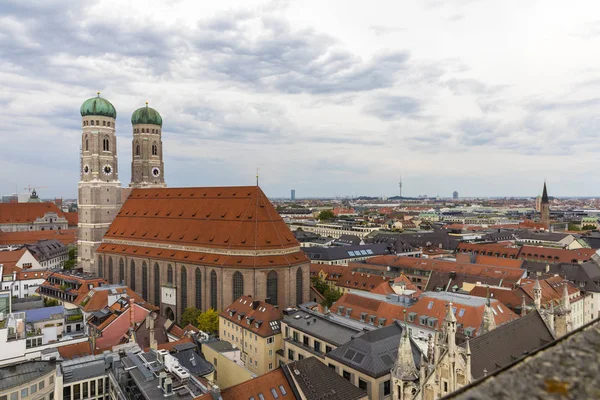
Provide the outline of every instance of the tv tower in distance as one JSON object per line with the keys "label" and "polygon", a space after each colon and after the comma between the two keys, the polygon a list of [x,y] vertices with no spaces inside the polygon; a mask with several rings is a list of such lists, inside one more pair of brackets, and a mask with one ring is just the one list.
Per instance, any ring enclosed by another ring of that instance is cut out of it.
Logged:
{"label": "tv tower in distance", "polygon": [[399,186],[399,197],[402,198],[402,180],[400,175]]}

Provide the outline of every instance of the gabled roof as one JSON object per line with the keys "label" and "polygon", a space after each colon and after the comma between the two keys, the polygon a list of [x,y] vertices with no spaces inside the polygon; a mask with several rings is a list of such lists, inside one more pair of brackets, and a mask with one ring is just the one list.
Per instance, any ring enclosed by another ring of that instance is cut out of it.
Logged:
{"label": "gabled roof", "polygon": [[[400,337],[404,328],[400,323],[397,322],[386,327],[371,331],[359,336],[329,352],[326,357],[330,358],[372,377],[377,378],[388,374],[394,365],[396,358],[400,341]],[[411,338],[411,345],[415,364],[419,369],[421,357],[421,352],[417,344],[416,345]]]}
{"label": "gabled roof", "polygon": [[65,212],[64,215],[67,220],[68,224],[68,226],[72,226],[74,227],[78,226],[78,212]]}
{"label": "gabled roof", "polygon": [[325,399],[336,400],[356,400],[366,398],[367,394],[364,390],[360,389],[344,378],[315,357],[310,357],[298,361],[292,362],[282,367],[289,371],[289,377],[294,380],[296,388],[302,393],[303,399],[310,400],[321,400]]}
{"label": "gabled roof", "polygon": [[363,319],[365,323],[370,323],[370,316],[375,316],[374,326],[380,326],[380,318],[383,326],[391,325],[397,320],[402,320],[404,317],[405,306],[400,303],[393,303],[371,298],[365,297],[352,293],[344,293],[330,308],[330,312],[335,313],[340,312],[341,315],[359,321]]}
{"label": "gabled roof", "polygon": [[22,249],[11,251],[0,251],[0,264],[4,266],[3,273],[5,275],[14,272],[18,272],[22,270],[21,268],[16,266],[18,262],[29,250],[25,248],[20,248]]}
{"label": "gabled roof", "polygon": [[383,282],[387,282],[390,278],[383,275],[364,273],[347,270],[337,280],[336,286],[346,288],[367,291],[372,291]]}
{"label": "gabled roof", "polygon": [[527,246],[523,246],[520,251],[519,257],[523,259],[537,259],[541,261],[575,263],[589,261],[597,252],[593,249],[585,249],[585,248],[573,250],[549,248],[545,247]]}
{"label": "gabled roof", "polygon": [[0,232],[0,245],[13,245],[34,244],[41,240],[54,239],[58,240],[65,245],[73,244],[77,242],[77,229],[66,229],[62,230],[27,231],[19,232]]}
{"label": "gabled roof", "polygon": [[472,353],[471,364],[471,371],[473,378],[478,379],[484,376],[484,369],[488,373],[492,373],[498,369],[510,364],[522,357],[551,342],[555,339],[553,334],[537,310],[535,310],[523,317],[513,320],[469,341],[469,345]]}
{"label": "gabled roof", "polygon": [[47,213],[53,213],[57,214],[59,218],[64,218],[64,214],[54,203],[46,202],[41,202],[39,203],[0,203],[0,224],[26,224],[34,222],[36,219],[41,218]]}
{"label": "gabled roof", "polygon": [[219,316],[245,329],[253,332],[263,337],[268,337],[281,332],[281,327],[280,322],[283,317],[282,311],[272,305],[262,301],[254,300],[251,296],[247,295],[239,298],[219,314]]}
{"label": "gabled roof", "polygon": [[330,247],[302,247],[301,249],[311,260],[322,261],[329,261],[356,258],[361,258],[378,255],[389,254],[386,243],[371,243],[373,244],[340,246]]}
{"label": "gabled roof", "polygon": [[504,289],[491,287],[479,286],[475,286],[469,294],[472,296],[482,297],[485,298],[489,292],[490,297],[496,299],[511,309],[520,308],[522,303],[522,299],[515,291],[508,289]]}
{"label": "gabled roof", "polygon": [[103,239],[125,240],[133,242],[153,244],[157,243],[225,250],[282,250],[297,249],[300,245],[285,223],[258,185],[242,187],[155,188],[151,189],[133,189]]}
{"label": "gabled roof", "polygon": [[[256,400],[262,399],[266,400],[287,399],[293,399],[295,398],[290,385],[281,367],[277,369],[247,381],[230,387],[221,391],[221,396],[223,400],[246,400],[253,398]],[[273,396],[271,389],[275,390],[277,397]],[[205,395],[207,399],[212,397]],[[283,392],[287,393],[284,396]],[[263,396],[261,398],[259,394]]]}

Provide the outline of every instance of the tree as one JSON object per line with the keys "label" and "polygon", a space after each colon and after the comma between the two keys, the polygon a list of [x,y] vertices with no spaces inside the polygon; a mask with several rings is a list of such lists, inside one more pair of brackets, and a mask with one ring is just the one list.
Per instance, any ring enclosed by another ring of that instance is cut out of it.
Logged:
{"label": "tree", "polygon": [[598,228],[594,225],[584,225],[582,228],[582,230],[594,230]]}
{"label": "tree", "polygon": [[183,326],[185,326],[189,324],[196,326],[198,325],[198,319],[201,313],[201,311],[194,307],[188,307],[183,311],[181,322]]}
{"label": "tree", "polygon": [[76,247],[69,249],[69,259],[64,263],[63,268],[67,270],[72,270],[74,266],[75,267],[77,259],[77,249]]}
{"label": "tree", "polygon": [[568,226],[568,230],[573,231],[580,231],[581,229],[579,225],[575,223],[569,223]]}
{"label": "tree", "polygon": [[335,216],[332,210],[324,210],[320,212],[318,218],[320,221],[324,221],[329,220],[335,218]]}
{"label": "tree", "polygon": [[331,305],[337,301],[341,297],[341,293],[337,290],[327,289],[324,295],[324,299],[321,304],[322,306],[327,307],[331,307]]}
{"label": "tree", "polygon": [[198,329],[208,333],[218,333],[219,323],[218,312],[211,308],[206,311],[200,314],[197,320],[197,325]]}

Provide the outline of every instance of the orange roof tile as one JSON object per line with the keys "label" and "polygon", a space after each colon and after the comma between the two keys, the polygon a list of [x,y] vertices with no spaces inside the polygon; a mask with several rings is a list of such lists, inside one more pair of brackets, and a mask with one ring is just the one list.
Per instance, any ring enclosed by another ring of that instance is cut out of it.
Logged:
{"label": "orange roof tile", "polygon": [[383,282],[387,282],[390,278],[386,277],[386,276],[374,274],[357,272],[351,270],[347,270],[341,275],[337,281],[336,286],[346,288],[359,290],[366,291],[370,291],[374,289],[378,286]]}
{"label": "orange roof tile", "polygon": [[176,324],[174,324],[170,327],[169,332],[169,333],[176,337],[181,338],[184,336],[184,332],[182,328],[178,325]]}
{"label": "orange roof tile", "polygon": [[68,222],[68,226],[78,226],[78,212],[65,212],[64,215]]}
{"label": "orange roof tile", "polygon": [[477,254],[493,256],[499,257],[503,256],[507,258],[517,258],[519,251],[519,247],[508,247],[501,245],[493,243],[494,244],[485,244],[467,243],[463,242],[458,245],[456,252],[471,252]]}
{"label": "orange roof tile", "polygon": [[469,294],[473,296],[481,297],[486,298],[489,290],[490,297],[496,299],[510,308],[513,309],[520,306],[522,302],[522,299],[515,290],[492,287],[475,286]]}
{"label": "orange roof tile", "polygon": [[[361,321],[361,313],[366,313],[367,316],[375,315],[378,318],[385,318],[384,326],[394,323],[394,320],[402,320],[403,318],[405,307],[399,304],[395,304],[375,299],[359,296],[361,295],[350,293],[344,293],[330,308],[331,313],[337,313],[340,306],[343,306],[346,311],[349,307],[352,311],[349,318]],[[346,315],[344,312],[342,315]]]}
{"label": "orange roof tile", "polygon": [[136,242],[170,244],[227,250],[279,250],[299,248],[299,243],[261,189],[255,185],[244,187],[218,187],[139,189],[134,188],[105,235],[105,239],[126,240]]}
{"label": "orange roof tile", "polygon": [[26,224],[34,222],[37,219],[42,217],[47,213],[55,213],[60,217],[64,217],[63,213],[54,203],[46,202],[42,202],[38,203],[0,203],[0,224]]}
{"label": "orange roof tile", "polygon": [[28,251],[25,247],[21,249],[12,251],[0,251],[0,264],[4,265],[4,270],[3,274],[8,275],[6,274],[11,274],[14,272],[18,272],[22,270],[21,268],[16,266],[17,263],[23,256]]}
{"label": "orange roof tile", "polygon": [[65,245],[73,244],[77,242],[77,229],[67,229],[65,230],[54,230],[34,231],[12,232],[0,232],[0,245],[34,244],[42,240],[49,240],[54,239],[58,240]]}
{"label": "orange roof tile", "polygon": [[83,342],[57,347],[59,353],[63,359],[71,359],[77,357],[82,357],[96,354],[100,354],[100,351],[91,349],[91,344],[88,340],[87,342]]}
{"label": "orange roof tile", "polygon": [[585,248],[573,250],[551,248],[531,246],[523,246],[518,256],[522,259],[534,259],[542,261],[574,263],[589,261],[595,253],[595,249],[587,249]]}
{"label": "orange roof tile", "polygon": [[17,272],[16,279],[17,280],[26,280],[41,279],[45,279],[50,273],[50,271],[46,270],[36,270],[28,269],[24,271]]}
{"label": "orange roof tile", "polygon": [[[221,317],[243,328],[251,331],[263,337],[271,336],[279,332],[279,329],[274,330],[271,322],[280,321],[283,317],[282,311],[267,303],[262,301],[254,300],[251,296],[247,295],[241,297],[235,301],[218,315]],[[279,327],[279,323],[277,323],[276,327]]]}
{"label": "orange roof tile", "polygon": [[[277,388],[277,392],[280,393],[279,386],[283,386],[288,396],[293,396],[292,390],[281,368],[272,371],[258,377],[228,388],[221,391],[221,396],[223,400],[247,400],[251,398],[257,399],[262,398],[265,400],[275,400],[275,399],[271,392],[271,388]],[[262,393],[262,397],[258,396]]]}
{"label": "orange roof tile", "polygon": [[176,341],[164,343],[162,344],[158,344],[157,347],[158,350],[165,350],[171,352],[174,348],[174,346],[179,345],[177,344],[190,343],[194,340],[190,337],[183,337],[183,338]]}
{"label": "orange roof tile", "polygon": [[165,260],[184,262],[192,265],[196,264],[208,266],[230,267],[241,268],[263,268],[304,264],[309,261],[303,252],[299,251],[293,253],[281,255],[265,255],[261,256],[241,255],[224,255],[211,253],[184,251],[129,245],[121,245],[106,243],[100,245],[96,251],[100,253],[128,255],[131,256],[142,256],[147,258]]}

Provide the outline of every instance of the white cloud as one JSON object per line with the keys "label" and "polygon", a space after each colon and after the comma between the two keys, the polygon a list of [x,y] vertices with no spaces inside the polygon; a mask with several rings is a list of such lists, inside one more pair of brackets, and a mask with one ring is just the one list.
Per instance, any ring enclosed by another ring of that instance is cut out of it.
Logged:
{"label": "white cloud", "polygon": [[79,104],[99,90],[118,110],[120,178],[127,185],[130,159],[130,113],[147,101],[164,116],[165,175],[169,186],[250,184],[256,167],[261,167],[261,184],[270,196],[285,196],[293,186],[300,196],[363,194],[395,194],[398,175],[403,174],[404,194],[450,195],[454,189],[465,195],[536,195],[541,179],[548,177],[554,194],[594,195],[600,179],[587,173],[584,185],[573,179],[574,167],[587,171],[597,160],[600,101],[597,90],[600,74],[597,69],[600,35],[596,35],[600,5],[582,1],[449,1],[407,2],[309,1],[298,2],[226,1],[217,2],[138,0],[129,2],[100,0],[89,7],[75,0],[9,1],[0,3],[0,110],[1,164],[5,178],[0,183],[2,194],[29,183],[50,186],[41,195],[75,197],[78,177]]}

